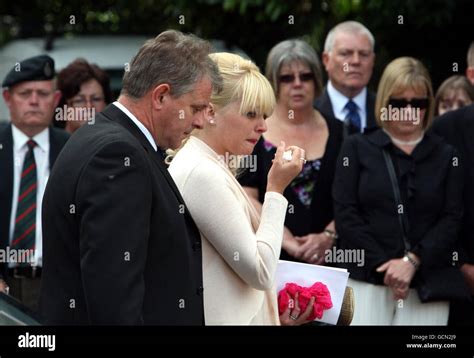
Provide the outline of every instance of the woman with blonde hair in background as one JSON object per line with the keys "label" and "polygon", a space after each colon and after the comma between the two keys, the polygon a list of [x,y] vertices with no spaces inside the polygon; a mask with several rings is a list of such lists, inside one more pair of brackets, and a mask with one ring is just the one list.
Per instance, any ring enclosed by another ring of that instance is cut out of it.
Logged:
{"label": "woman with blonde hair in background", "polygon": [[[352,325],[447,325],[449,305],[448,299],[437,298],[434,302],[422,302],[416,289],[420,287],[422,278],[433,277],[433,273],[452,267],[456,263],[454,252],[463,211],[462,204],[463,173],[456,159],[457,155],[453,147],[447,144],[439,137],[427,130],[431,125],[434,109],[434,100],[431,82],[428,72],[420,61],[409,57],[403,57],[392,61],[385,69],[378,87],[376,103],[376,119],[381,128],[369,133],[350,136],[345,140],[338,159],[333,190],[336,226],[340,236],[339,247],[344,250],[359,250],[365,255],[365,266],[348,261],[343,264],[350,273],[349,285],[353,288],[357,300]],[[441,278],[436,276],[426,288],[433,290]],[[444,289],[447,297],[450,293],[455,282],[449,282]],[[460,272],[454,272],[461,279]]]}
{"label": "woman with blonde hair in background", "polygon": [[[288,184],[300,172],[305,159],[304,149],[294,146],[286,147],[284,142],[279,145],[268,178],[268,184],[261,216],[257,213],[250,200],[235,177],[244,156],[250,155],[255,145],[266,128],[265,120],[273,111],[275,100],[271,86],[251,61],[230,53],[217,53],[210,56],[217,64],[223,78],[223,90],[211,96],[208,121],[201,130],[196,130],[172,159],[169,170],[181,193],[201,233],[203,256],[204,309],[206,325],[218,325],[279,324],[277,297],[275,289],[275,275],[281,247],[287,202],[282,194]],[[300,312],[297,300],[294,307],[284,312],[281,318],[283,323],[296,324],[304,323],[312,310],[313,298],[305,312]],[[291,151],[293,157],[284,159],[284,151]]]}

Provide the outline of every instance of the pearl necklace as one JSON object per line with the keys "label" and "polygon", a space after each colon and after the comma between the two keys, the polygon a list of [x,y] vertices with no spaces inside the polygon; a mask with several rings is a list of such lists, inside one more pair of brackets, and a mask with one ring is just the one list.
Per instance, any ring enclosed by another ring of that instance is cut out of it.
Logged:
{"label": "pearl necklace", "polygon": [[414,140],[406,141],[398,139],[392,136],[389,132],[384,129],[383,130],[390,138],[394,144],[403,145],[408,145],[413,146],[418,144],[423,140],[424,136],[424,131],[422,131],[422,133],[420,137]]}

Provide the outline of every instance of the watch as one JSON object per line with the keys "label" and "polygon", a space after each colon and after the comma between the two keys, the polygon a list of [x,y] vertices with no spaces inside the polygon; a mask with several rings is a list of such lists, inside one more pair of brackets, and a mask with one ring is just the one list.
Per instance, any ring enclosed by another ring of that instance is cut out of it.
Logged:
{"label": "watch", "polygon": [[332,238],[333,240],[337,240],[338,238],[338,237],[337,233],[331,230],[327,229],[326,229],[323,231],[326,236]]}
{"label": "watch", "polygon": [[418,269],[420,265],[419,264],[416,260],[414,260],[408,253],[403,257],[403,261],[405,262],[409,262],[416,268],[414,269]]}

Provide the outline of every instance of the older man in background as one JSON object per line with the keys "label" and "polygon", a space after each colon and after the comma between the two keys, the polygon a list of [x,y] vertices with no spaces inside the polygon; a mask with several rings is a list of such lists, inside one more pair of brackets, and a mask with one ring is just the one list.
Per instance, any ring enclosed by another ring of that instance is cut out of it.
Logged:
{"label": "older man in background", "polygon": [[376,126],[374,111],[375,103],[375,94],[368,91],[367,86],[372,74],[375,56],[374,51],[375,40],[370,31],[363,25],[354,21],[348,21],[339,24],[330,30],[326,38],[322,58],[329,79],[323,94],[315,102],[315,106],[326,117],[337,118],[345,123],[345,135],[364,131],[364,129]]}
{"label": "older man in background", "polygon": [[51,126],[55,108],[60,100],[60,93],[56,88],[53,59],[46,55],[39,55],[15,64],[2,83],[4,99],[9,109],[11,123],[3,124],[0,128],[0,248],[7,251],[9,261],[2,264],[0,283],[0,289],[4,291],[9,287],[9,293],[35,312],[38,307],[38,301],[43,262],[41,219],[41,202],[51,168],[59,153],[69,137],[67,133]]}

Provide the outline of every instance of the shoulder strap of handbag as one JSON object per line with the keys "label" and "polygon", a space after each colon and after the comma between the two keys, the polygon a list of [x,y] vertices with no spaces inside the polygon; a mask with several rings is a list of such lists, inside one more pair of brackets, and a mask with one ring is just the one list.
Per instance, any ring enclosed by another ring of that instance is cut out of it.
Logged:
{"label": "shoulder strap of handbag", "polygon": [[406,236],[405,225],[401,214],[398,213],[398,209],[401,205],[404,209],[401,198],[398,181],[396,175],[392,159],[387,149],[383,148],[383,153],[385,161],[389,174],[397,207],[397,214],[399,222],[402,232],[403,240],[406,251],[409,251],[411,246]]}

